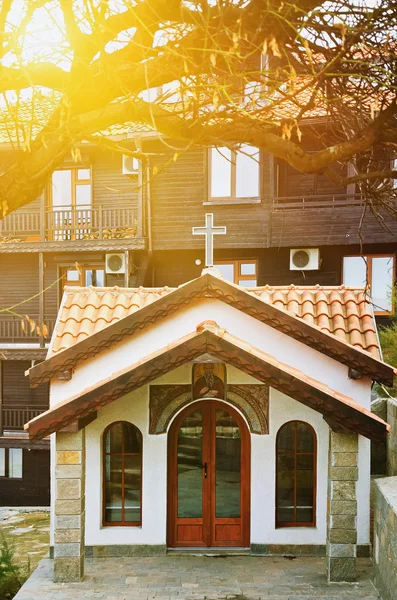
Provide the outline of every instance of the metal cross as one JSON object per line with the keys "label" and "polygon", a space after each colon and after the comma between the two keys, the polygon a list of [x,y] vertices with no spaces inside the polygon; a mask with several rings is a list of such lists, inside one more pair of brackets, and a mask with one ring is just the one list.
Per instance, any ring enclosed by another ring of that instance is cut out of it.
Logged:
{"label": "metal cross", "polygon": [[213,257],[214,251],[213,244],[213,235],[226,234],[226,226],[219,226],[215,227],[213,223],[214,217],[213,213],[206,213],[205,218],[206,223],[205,227],[193,227],[192,230],[193,235],[205,235],[205,259],[206,267],[213,267]]}

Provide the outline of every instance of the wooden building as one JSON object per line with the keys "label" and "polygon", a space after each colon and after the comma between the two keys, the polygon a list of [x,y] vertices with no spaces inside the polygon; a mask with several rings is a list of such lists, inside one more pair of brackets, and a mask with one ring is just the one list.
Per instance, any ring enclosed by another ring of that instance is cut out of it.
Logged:
{"label": "wooden building", "polygon": [[[379,324],[385,323],[392,309],[389,291],[394,282],[397,223],[388,215],[383,215],[386,227],[382,227],[371,214],[366,214],[360,231],[364,200],[354,188],[342,189],[323,177],[299,174],[290,167],[255,149],[246,147],[236,153],[225,148],[213,149],[194,148],[187,151],[150,133],[128,134],[125,143],[135,147],[136,140],[149,159],[141,163],[89,144],[81,146],[81,163],[67,161],[55,172],[43,196],[0,221],[0,475],[0,505],[49,505],[49,440],[29,440],[23,431],[23,425],[49,407],[48,388],[30,388],[24,374],[27,369],[45,359],[50,338],[54,328],[64,286],[174,287],[200,276],[204,262],[204,244],[200,236],[192,236],[192,227],[204,225],[205,213],[213,213],[215,225],[227,226],[227,235],[215,237],[215,263],[225,278],[247,287],[296,285],[313,287],[317,286],[364,285],[367,277],[372,290],[373,308]],[[12,153],[2,144],[0,163],[7,165]],[[360,235],[363,243],[361,258]]]}

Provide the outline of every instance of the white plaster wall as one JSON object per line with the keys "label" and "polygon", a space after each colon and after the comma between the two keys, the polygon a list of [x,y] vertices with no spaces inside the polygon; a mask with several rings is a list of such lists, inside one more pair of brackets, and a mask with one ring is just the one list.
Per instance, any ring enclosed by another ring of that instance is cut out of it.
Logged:
{"label": "white plaster wall", "polygon": [[347,367],[307,346],[215,299],[202,299],[153,325],[113,346],[109,349],[86,361],[79,364],[70,381],[61,382],[54,379],[51,384],[50,399],[51,406],[80,393],[85,389],[112,375],[116,371],[126,368],[144,357],[165,347],[171,342],[195,331],[197,325],[206,320],[215,320],[218,325],[234,335],[283,362],[302,371],[336,390],[349,396],[366,408],[370,408],[370,391],[371,383],[368,377],[355,381],[348,378],[348,371]]}
{"label": "white plaster wall", "polygon": [[[97,419],[86,428],[86,458],[87,462],[86,479],[86,545],[129,544],[164,544],[166,537],[166,486],[167,464],[167,435],[161,435],[157,436],[148,434],[149,417],[148,404],[148,385],[129,394],[100,410]],[[108,425],[117,420],[124,420],[130,422],[139,428],[143,436],[142,527],[102,527],[102,471],[101,448],[103,431]]]}
{"label": "white plaster wall", "polygon": [[[148,435],[149,413],[149,387],[145,386],[99,410],[97,419],[86,428],[86,451],[87,461],[86,484],[86,545],[129,544],[166,544],[167,497],[167,435]],[[320,414],[275,390],[270,390],[269,435],[251,435],[251,543],[264,544],[326,544],[326,516],[329,428]],[[313,528],[275,528],[275,443],[277,431],[286,422],[295,419],[306,421],[315,429],[318,442],[317,473],[317,526]],[[115,420],[126,420],[137,426],[143,434],[143,495],[141,527],[102,527],[102,495],[101,488],[102,474],[101,445],[104,428]],[[359,499],[358,520],[358,543],[369,543],[369,441],[360,437],[358,495]],[[185,365],[158,379],[155,383],[189,383],[191,379],[191,365]],[[228,382],[233,383],[253,383],[254,379],[228,366]]]}
{"label": "white plaster wall", "polygon": [[[269,435],[252,435],[252,455],[251,459],[252,469],[251,514],[252,523],[251,530],[251,543],[272,544],[326,544],[326,520],[329,428],[323,419],[322,415],[271,388],[270,392],[269,423]],[[275,528],[275,524],[276,440],[277,432],[283,424],[292,420],[301,420],[310,424],[316,433],[318,454],[317,459],[317,470],[316,527]]]}

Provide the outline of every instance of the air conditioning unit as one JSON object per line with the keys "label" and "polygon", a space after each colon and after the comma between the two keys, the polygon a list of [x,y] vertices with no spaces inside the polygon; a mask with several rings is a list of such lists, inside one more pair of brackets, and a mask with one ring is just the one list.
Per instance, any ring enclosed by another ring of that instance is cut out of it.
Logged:
{"label": "air conditioning unit", "polygon": [[290,270],[298,270],[302,271],[311,270],[318,270],[320,266],[320,257],[318,248],[306,248],[302,249],[290,249]]}
{"label": "air conditioning unit", "polygon": [[107,274],[125,274],[126,269],[125,256],[123,253],[111,253],[107,254],[106,253],[105,268]]}
{"label": "air conditioning unit", "polygon": [[122,157],[122,174],[127,175],[133,176],[137,176],[139,171],[139,161],[137,158],[127,155],[123,154]]}

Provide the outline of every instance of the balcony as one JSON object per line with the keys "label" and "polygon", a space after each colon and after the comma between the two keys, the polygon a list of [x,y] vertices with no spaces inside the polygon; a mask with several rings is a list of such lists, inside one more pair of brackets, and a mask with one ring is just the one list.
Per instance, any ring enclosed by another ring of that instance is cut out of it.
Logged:
{"label": "balcony", "polygon": [[291,210],[300,210],[318,208],[340,208],[348,206],[358,206],[364,204],[364,196],[360,194],[351,193],[353,194],[317,195],[275,197],[272,206],[272,211]]}
{"label": "balcony", "polygon": [[[25,320],[23,325],[21,318],[11,315],[0,315],[0,343],[16,343],[20,344],[33,343],[39,343],[40,335],[36,328],[32,332]],[[47,326],[48,334],[43,341],[49,342],[56,322],[56,315],[52,315],[44,317],[44,324]],[[37,314],[29,314],[30,319],[36,323],[41,325],[39,317]]]}
{"label": "balcony", "polygon": [[93,205],[87,205],[74,208],[67,206],[59,206],[45,209],[45,211],[19,210],[12,213],[0,222],[0,242],[2,247],[13,242],[46,242],[59,243],[76,241],[115,240],[122,239],[127,241],[136,239],[140,228],[137,207],[126,205],[117,206]]}
{"label": "balcony", "polygon": [[48,406],[25,406],[21,407],[9,406],[3,406],[2,411],[2,426],[4,431],[19,431],[24,429],[24,424],[40,414],[48,410]]}

